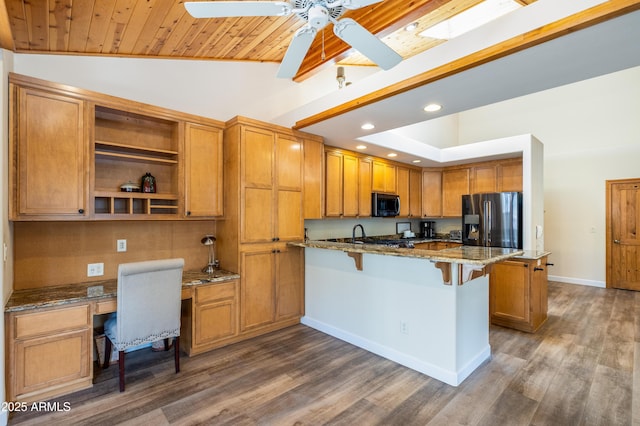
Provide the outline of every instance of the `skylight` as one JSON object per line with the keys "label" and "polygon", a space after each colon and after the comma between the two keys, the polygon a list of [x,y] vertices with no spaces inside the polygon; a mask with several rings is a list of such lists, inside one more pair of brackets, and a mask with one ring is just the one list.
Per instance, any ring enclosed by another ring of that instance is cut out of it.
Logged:
{"label": "skylight", "polygon": [[481,26],[522,6],[514,0],[486,0],[462,12],[423,31],[419,35],[425,37],[448,40]]}

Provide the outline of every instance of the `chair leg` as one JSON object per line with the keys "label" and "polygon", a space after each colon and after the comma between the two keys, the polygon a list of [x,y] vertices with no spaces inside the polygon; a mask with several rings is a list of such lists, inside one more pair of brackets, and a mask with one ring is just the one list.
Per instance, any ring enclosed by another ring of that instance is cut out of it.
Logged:
{"label": "chair leg", "polygon": [[125,350],[119,351],[119,388],[120,392],[124,392],[125,388],[125,351],[123,351]]}
{"label": "chair leg", "polygon": [[175,369],[176,373],[179,373],[180,369],[180,363],[179,344],[180,338],[181,337],[177,336],[174,339],[174,349]]}
{"label": "chair leg", "polygon": [[105,358],[103,366],[103,369],[109,368],[111,355],[112,347],[112,343],[109,338],[105,336]]}

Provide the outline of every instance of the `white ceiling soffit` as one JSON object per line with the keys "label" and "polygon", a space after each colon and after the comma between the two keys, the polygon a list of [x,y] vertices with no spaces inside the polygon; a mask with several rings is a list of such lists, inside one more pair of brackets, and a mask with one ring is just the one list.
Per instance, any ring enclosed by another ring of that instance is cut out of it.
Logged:
{"label": "white ceiling soffit", "polygon": [[[380,144],[387,139],[385,146],[423,158],[429,159],[427,153],[416,144],[426,141],[403,141],[398,144],[398,135],[386,131],[425,121],[427,115],[422,109],[426,103],[434,101],[444,106],[439,112],[429,115],[429,120],[528,94],[622,70],[640,65],[640,10],[602,23],[547,42],[421,87],[312,125],[300,130],[323,136],[327,145],[353,149],[356,140],[369,141]],[[375,123],[375,132],[382,133],[373,137],[359,127],[366,122]],[[378,155],[368,150],[373,155]]]}

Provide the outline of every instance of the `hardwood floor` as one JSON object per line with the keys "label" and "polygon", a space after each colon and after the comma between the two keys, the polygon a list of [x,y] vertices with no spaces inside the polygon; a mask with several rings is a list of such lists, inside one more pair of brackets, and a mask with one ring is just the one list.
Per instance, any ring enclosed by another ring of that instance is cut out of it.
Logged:
{"label": "hardwood floor", "polygon": [[549,286],[549,319],[535,335],[498,327],[491,327],[490,339],[493,356],[458,387],[452,387],[307,327],[300,325],[191,358],[182,356],[180,374],[174,374],[172,353],[141,351],[129,355],[126,393],[118,393],[116,365],[105,371],[97,369],[94,388],[54,400],[71,405],[67,412],[36,412],[14,413],[8,424],[164,425],[169,424],[258,425],[428,425],[640,425],[640,293],[622,290],[592,288],[551,282]]}

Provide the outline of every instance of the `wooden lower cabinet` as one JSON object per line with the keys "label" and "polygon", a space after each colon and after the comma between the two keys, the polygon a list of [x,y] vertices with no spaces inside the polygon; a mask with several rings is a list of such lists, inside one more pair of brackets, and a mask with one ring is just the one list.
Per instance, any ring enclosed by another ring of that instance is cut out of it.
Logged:
{"label": "wooden lower cabinet", "polygon": [[182,311],[181,348],[186,351],[189,356],[195,355],[223,345],[238,335],[238,326],[239,280],[235,280],[222,283],[203,284],[196,287],[192,298],[183,301]]}
{"label": "wooden lower cabinet", "polygon": [[288,247],[284,244],[273,244],[247,248],[241,253],[241,319],[240,323],[241,333],[265,327],[277,326],[283,321],[293,320],[297,322],[303,312],[303,285],[304,281],[303,272],[303,252],[301,248]]}
{"label": "wooden lower cabinet", "polygon": [[87,303],[60,308],[42,309],[9,313],[5,315],[7,330],[7,401],[41,401],[92,386],[92,319],[90,307]]}
{"label": "wooden lower cabinet", "polygon": [[528,259],[504,261],[493,265],[490,275],[490,315],[491,323],[528,332],[534,332],[547,320],[547,274],[546,257],[538,259]]}

